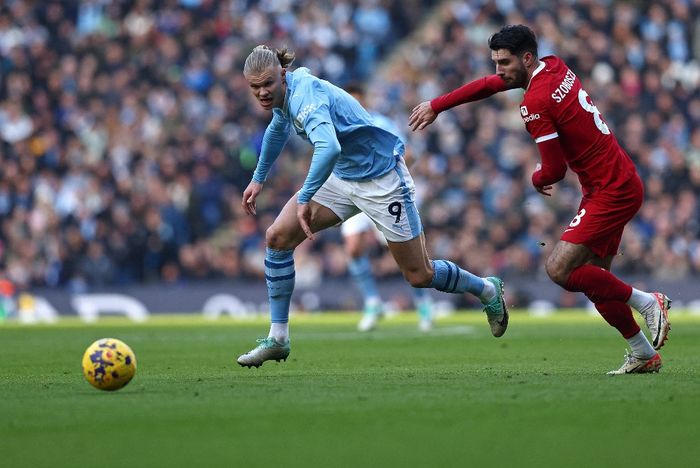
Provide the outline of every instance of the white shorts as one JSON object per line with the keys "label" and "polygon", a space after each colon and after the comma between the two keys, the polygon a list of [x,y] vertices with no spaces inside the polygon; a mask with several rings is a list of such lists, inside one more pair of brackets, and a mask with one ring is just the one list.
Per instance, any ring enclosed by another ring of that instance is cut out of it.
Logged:
{"label": "white shorts", "polygon": [[415,201],[415,185],[403,159],[399,158],[395,168],[383,176],[367,181],[353,181],[343,180],[332,174],[312,198],[316,202],[330,209],[343,221],[347,220],[360,212],[365,213],[389,242],[403,242],[413,239],[422,233],[422,226]]}

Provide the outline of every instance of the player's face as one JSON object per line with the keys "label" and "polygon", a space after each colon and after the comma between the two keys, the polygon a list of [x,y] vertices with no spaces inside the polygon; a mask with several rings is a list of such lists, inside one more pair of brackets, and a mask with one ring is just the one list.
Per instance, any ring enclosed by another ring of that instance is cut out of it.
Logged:
{"label": "player's face", "polygon": [[519,87],[526,88],[528,81],[528,73],[525,65],[523,59],[513,54],[507,49],[499,49],[491,52],[491,57],[496,65],[496,74],[501,77],[509,87]]}
{"label": "player's face", "polygon": [[282,107],[286,90],[282,82],[281,71],[281,67],[277,66],[271,66],[257,74],[250,74],[245,76],[255,97],[265,110],[270,110],[275,107]]}

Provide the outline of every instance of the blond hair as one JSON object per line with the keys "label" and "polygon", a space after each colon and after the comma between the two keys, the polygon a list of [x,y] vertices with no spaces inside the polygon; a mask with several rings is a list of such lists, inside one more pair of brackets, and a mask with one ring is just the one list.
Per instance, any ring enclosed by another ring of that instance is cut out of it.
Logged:
{"label": "blond hair", "polygon": [[246,75],[258,74],[272,66],[281,65],[282,68],[286,68],[291,65],[295,58],[294,52],[290,51],[286,48],[272,50],[268,45],[259,45],[254,48],[245,61],[243,73]]}

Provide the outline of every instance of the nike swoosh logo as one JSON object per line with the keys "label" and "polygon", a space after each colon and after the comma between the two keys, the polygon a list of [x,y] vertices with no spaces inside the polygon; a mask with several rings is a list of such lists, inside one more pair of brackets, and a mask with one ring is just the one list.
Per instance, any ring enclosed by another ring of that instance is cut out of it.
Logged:
{"label": "nike swoosh logo", "polygon": [[647,364],[645,363],[643,363],[631,369],[625,371],[626,374],[636,373],[634,372],[641,369]]}
{"label": "nike swoosh logo", "polygon": [[663,310],[661,309],[659,313],[659,315],[657,319],[659,324],[659,327],[657,331],[656,335],[653,340],[653,345],[657,345],[663,328],[662,324],[663,314]]}
{"label": "nike swoosh logo", "polygon": [[563,232],[568,232],[573,230],[571,227],[570,229],[567,229]]}
{"label": "nike swoosh logo", "polygon": [[507,307],[503,298],[501,298],[501,302],[504,313],[504,315],[501,321],[497,323],[501,326],[507,326],[509,318]]}

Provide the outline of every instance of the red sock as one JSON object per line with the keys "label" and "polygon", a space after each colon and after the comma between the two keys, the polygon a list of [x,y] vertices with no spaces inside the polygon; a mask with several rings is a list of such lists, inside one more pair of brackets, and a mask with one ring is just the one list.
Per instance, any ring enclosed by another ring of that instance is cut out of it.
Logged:
{"label": "red sock", "polygon": [[617,301],[625,303],[630,298],[633,288],[620,280],[607,270],[597,266],[587,264],[579,267],[572,271],[567,280],[565,287],[566,290],[574,292],[582,292],[595,304],[602,302]]}
{"label": "red sock", "polygon": [[603,318],[612,326],[618,330],[625,339],[628,339],[640,332],[640,328],[634,319],[631,308],[625,303],[616,301],[595,303],[595,307]]}

